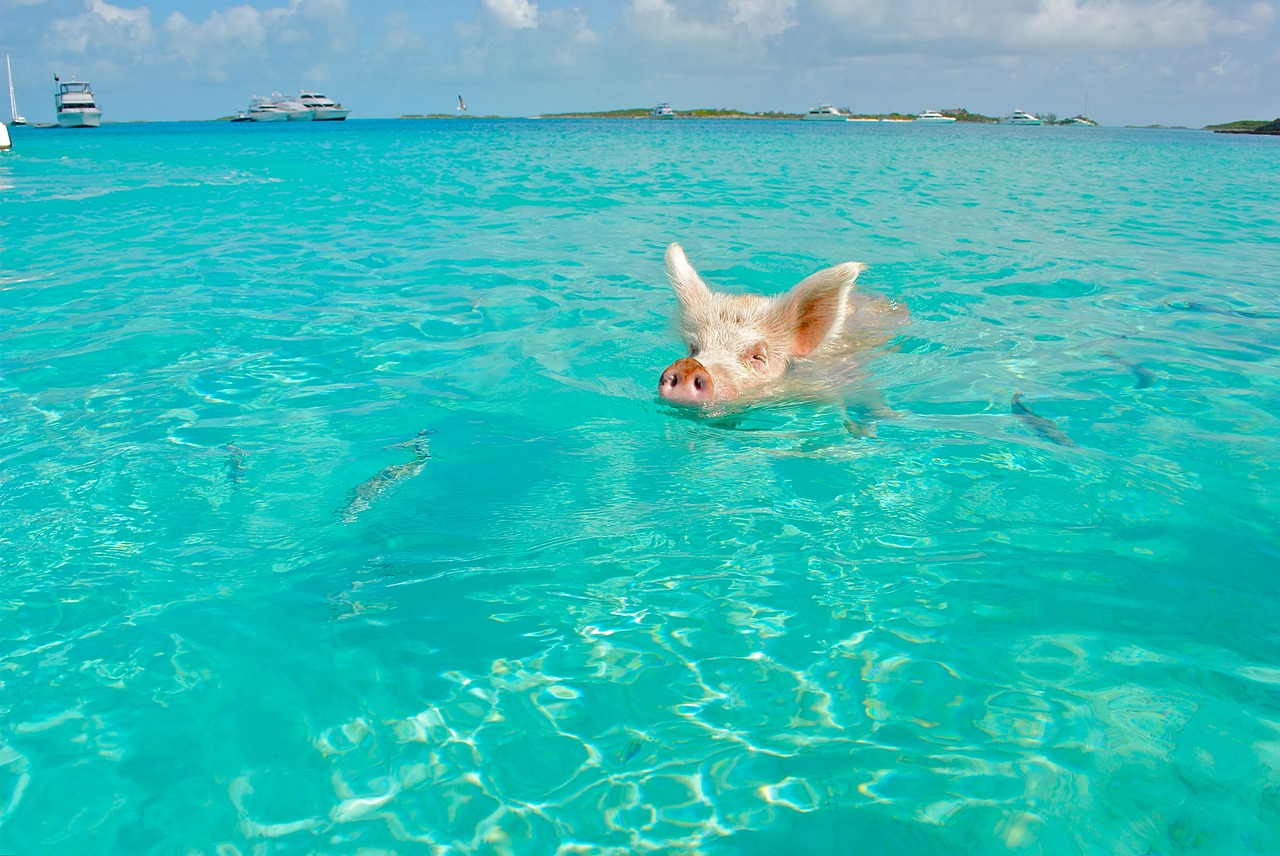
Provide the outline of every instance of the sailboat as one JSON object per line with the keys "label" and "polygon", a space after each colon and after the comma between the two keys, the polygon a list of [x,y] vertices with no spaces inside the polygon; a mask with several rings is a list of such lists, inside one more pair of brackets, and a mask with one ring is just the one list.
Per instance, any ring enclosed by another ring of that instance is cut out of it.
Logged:
{"label": "sailboat", "polygon": [[9,55],[6,53],[6,64],[8,72],[9,91],[11,104],[11,124],[16,125],[25,125],[27,120],[18,113],[16,105],[16,100],[12,77],[12,73]]}
{"label": "sailboat", "polygon": [[1084,112],[1070,119],[1066,120],[1063,124],[1067,125],[1086,126],[1097,127],[1098,123],[1088,117],[1088,94],[1086,90],[1084,103],[1085,107]]}

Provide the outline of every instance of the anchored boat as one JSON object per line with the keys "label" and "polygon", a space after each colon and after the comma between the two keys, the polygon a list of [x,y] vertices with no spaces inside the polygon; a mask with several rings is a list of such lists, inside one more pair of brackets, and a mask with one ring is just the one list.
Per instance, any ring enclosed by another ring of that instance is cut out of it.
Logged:
{"label": "anchored boat", "polygon": [[9,91],[11,104],[11,125],[26,125],[26,119],[19,114],[16,105],[16,100],[9,55],[6,53],[6,63],[8,74]]}
{"label": "anchored boat", "polygon": [[842,112],[837,108],[829,104],[821,104],[809,110],[802,118],[806,120],[823,121],[844,121],[849,118],[846,114]]}
{"label": "anchored boat", "polygon": [[55,110],[59,126],[65,128],[88,127],[99,127],[101,120],[101,111],[96,103],[94,94],[89,83],[76,81],[74,75],[70,81],[64,82],[55,74],[55,83],[59,84],[55,97]]}

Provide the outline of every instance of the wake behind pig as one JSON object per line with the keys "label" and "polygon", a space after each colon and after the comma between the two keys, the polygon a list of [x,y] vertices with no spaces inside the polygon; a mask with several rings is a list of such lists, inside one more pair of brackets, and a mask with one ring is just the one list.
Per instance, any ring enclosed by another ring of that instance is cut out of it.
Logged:
{"label": "wake behind pig", "polygon": [[668,246],[665,258],[668,276],[678,298],[680,333],[688,347],[688,355],[672,363],[661,374],[658,391],[661,398],[676,405],[704,407],[782,397],[839,397],[838,391],[848,383],[868,351],[885,342],[907,319],[906,309],[893,302],[858,291],[853,285],[866,265],[850,261],[819,271],[799,282],[789,292],[776,296],[730,294],[712,290],[692,267],[679,243]]}

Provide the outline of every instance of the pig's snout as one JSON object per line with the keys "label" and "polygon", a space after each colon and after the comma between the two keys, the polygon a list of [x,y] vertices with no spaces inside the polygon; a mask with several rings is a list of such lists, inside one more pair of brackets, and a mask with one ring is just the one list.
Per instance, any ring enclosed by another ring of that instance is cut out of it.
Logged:
{"label": "pig's snout", "polygon": [[685,357],[672,364],[662,372],[659,387],[659,394],[665,400],[682,405],[697,405],[711,403],[714,399],[714,383],[711,376],[702,364],[692,357]]}

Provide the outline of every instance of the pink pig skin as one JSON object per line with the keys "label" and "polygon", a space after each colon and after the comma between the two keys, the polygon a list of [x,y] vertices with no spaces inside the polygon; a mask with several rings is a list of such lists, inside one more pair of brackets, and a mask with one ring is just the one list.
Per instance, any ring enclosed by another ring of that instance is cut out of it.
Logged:
{"label": "pink pig skin", "polygon": [[712,290],[693,269],[679,243],[668,246],[665,259],[668,276],[679,301],[680,332],[689,348],[689,355],[672,363],[661,373],[658,390],[662,399],[678,405],[705,406],[766,395],[778,388],[782,379],[795,364],[838,365],[846,361],[851,349],[864,349],[885,341],[890,323],[906,314],[894,304],[856,294],[852,286],[866,265],[851,262],[824,269],[804,279],[786,294],[775,296],[729,294]]}

